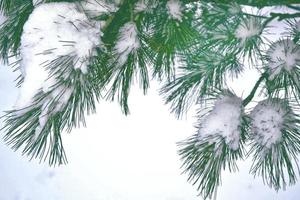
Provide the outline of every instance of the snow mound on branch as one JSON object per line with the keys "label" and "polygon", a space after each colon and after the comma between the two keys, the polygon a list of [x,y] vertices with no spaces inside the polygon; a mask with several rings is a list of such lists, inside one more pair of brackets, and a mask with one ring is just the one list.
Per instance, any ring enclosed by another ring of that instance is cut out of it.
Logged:
{"label": "snow mound on branch", "polygon": [[166,7],[167,5],[168,12],[171,18],[179,21],[182,21],[183,14],[182,11],[182,5],[179,0],[170,0],[168,1]]}
{"label": "snow mound on branch", "polygon": [[133,52],[140,48],[140,41],[138,37],[138,33],[136,25],[134,22],[127,22],[120,30],[119,37],[117,42],[114,48],[114,50],[118,57],[118,64],[121,66],[125,64],[127,60],[129,55]]}
{"label": "snow mound on branch", "polygon": [[255,19],[251,18],[250,18],[246,20],[241,22],[237,28],[235,32],[235,37],[239,39],[243,42],[244,42],[248,39],[255,36],[259,35],[261,31],[261,27]]}
{"label": "snow mound on branch", "polygon": [[296,44],[290,39],[284,39],[276,42],[271,45],[270,48],[267,52],[267,56],[269,61],[267,65],[270,71],[270,79],[274,79],[274,77],[280,73],[283,69],[289,72],[294,68],[299,65],[300,65],[300,47]]}
{"label": "snow mound on branch", "polygon": [[253,110],[250,115],[250,116],[252,120],[252,130],[255,137],[256,142],[268,148],[280,141],[282,137],[282,132],[281,130],[283,126],[284,118],[284,117],[286,113],[284,109],[279,103],[272,102],[268,100],[264,100],[266,101],[259,102],[258,104]]}
{"label": "snow mound on branch", "polygon": [[30,105],[33,103],[33,98],[37,93],[39,89],[43,88],[44,92],[48,92],[51,86],[52,86],[56,83],[56,79],[52,77],[49,79],[49,72],[46,68],[52,61],[61,57],[62,56],[71,56],[75,58],[73,63],[74,69],[79,69],[83,74],[88,72],[89,57],[95,53],[95,48],[101,45],[100,38],[101,34],[100,29],[100,24],[90,21],[84,13],[79,11],[77,5],[72,3],[49,3],[45,4],[41,4],[36,7],[25,24],[22,35],[20,52],[22,59],[20,65],[20,67],[24,81],[21,87],[20,95],[16,104],[16,109],[21,109]]}
{"label": "snow mound on branch", "polygon": [[[242,99],[235,96],[223,96],[216,101],[212,111],[204,118],[199,129],[199,139],[205,138],[205,137],[209,138],[211,136],[220,136],[225,139],[226,144],[233,150],[237,150],[239,147],[241,123],[242,111],[243,113],[242,106]],[[211,143],[216,142],[213,137]]]}

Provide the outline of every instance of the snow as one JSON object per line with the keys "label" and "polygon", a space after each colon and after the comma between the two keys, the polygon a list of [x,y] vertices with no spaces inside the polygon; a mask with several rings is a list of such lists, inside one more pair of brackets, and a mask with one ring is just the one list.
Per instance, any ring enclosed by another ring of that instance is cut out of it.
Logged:
{"label": "snow", "polygon": [[81,2],[80,2],[86,14],[90,17],[96,17],[106,13],[113,12],[114,12],[118,9],[112,4],[110,4],[106,2],[103,0],[86,0]]}
{"label": "snow", "polygon": [[180,21],[182,21],[183,14],[182,11],[182,6],[179,0],[170,0],[168,1],[166,7],[167,5],[168,12],[170,16],[170,18]]}
{"label": "snow", "polygon": [[16,108],[20,109],[32,104],[33,98],[39,89],[43,88],[46,93],[50,87],[56,83],[56,79],[53,77],[47,80],[49,73],[46,69],[45,66],[55,59],[66,55],[75,56],[79,60],[74,63],[74,68],[81,70],[82,73],[88,73],[88,58],[93,54],[96,47],[101,45],[100,38],[101,34],[100,29],[100,24],[89,20],[86,15],[77,9],[76,4],[68,3],[49,3],[47,4],[42,4],[36,7],[26,23],[25,23],[21,40],[21,46],[20,50],[22,59],[20,64],[21,70],[24,80],[20,90],[20,95],[16,104]]}
{"label": "snow", "polygon": [[135,23],[133,22],[128,22],[120,29],[118,41],[117,41],[115,46],[114,49],[115,52],[118,57],[118,64],[121,66],[125,64],[127,60],[129,55],[137,50],[140,46],[140,41],[138,37],[138,31]]}
{"label": "snow", "polygon": [[252,131],[255,137],[256,142],[266,147],[266,148],[270,148],[276,143],[281,141],[282,136],[282,132],[281,132],[283,125],[284,121],[284,117],[286,114],[286,112],[282,107],[279,102],[272,102],[269,100],[266,100],[259,102],[257,106],[252,110],[250,115],[252,120]]}
{"label": "snow", "polygon": [[296,44],[290,39],[281,39],[272,44],[267,52],[267,56],[269,60],[268,64],[267,65],[270,71],[270,75],[269,79],[271,79],[271,80],[283,70],[290,72],[297,66],[300,64],[300,59],[299,61],[300,55],[300,47]]}
{"label": "snow", "polygon": [[247,39],[248,39],[255,36],[259,35],[262,29],[262,28],[258,22],[258,21],[253,18],[249,18],[249,19],[242,21],[237,28],[235,32],[235,37],[241,40],[243,44]]}
{"label": "snow", "polygon": [[[240,130],[242,110],[242,99],[235,96],[222,96],[216,101],[212,111],[204,118],[200,126],[199,131],[199,139],[211,136],[220,136],[225,139],[226,144],[233,150],[237,150],[239,148],[240,134]],[[212,138],[213,140],[216,138]]]}

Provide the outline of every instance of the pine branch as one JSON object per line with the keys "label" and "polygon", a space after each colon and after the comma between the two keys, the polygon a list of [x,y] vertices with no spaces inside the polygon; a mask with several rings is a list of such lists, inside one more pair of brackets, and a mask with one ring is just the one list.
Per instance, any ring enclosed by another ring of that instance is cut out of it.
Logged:
{"label": "pine branch", "polygon": [[[96,108],[95,103],[100,97],[100,87],[96,78],[100,72],[96,62],[90,66],[90,70],[88,74],[84,75],[73,67],[78,58],[70,56],[62,56],[46,64],[45,67],[51,71],[51,77],[55,77],[58,82],[54,85],[52,85],[50,91],[46,92],[40,91],[36,95],[31,105],[22,109],[9,111],[4,117],[4,125],[3,129],[5,134],[4,139],[14,150],[23,149],[23,154],[28,156],[32,159],[37,157],[41,161],[48,161],[49,165],[58,165],[65,164],[67,161],[62,142],[61,135],[64,130],[71,131],[73,127],[78,127],[82,124],[85,125],[85,115],[94,113]],[[50,97],[56,94],[55,98]]]}
{"label": "pine branch", "polygon": [[171,111],[175,113],[178,118],[183,114],[187,112],[189,107],[194,103],[198,102],[204,97],[211,94],[214,90],[222,90],[224,86],[225,78],[226,74],[234,76],[242,71],[242,67],[234,54],[224,55],[218,52],[203,49],[200,45],[199,49],[198,49],[191,53],[190,57],[186,58],[186,66],[181,67],[182,75],[177,77],[174,81],[169,82],[165,84],[161,90],[161,94],[167,95],[165,100],[167,104],[171,104]]}
{"label": "pine branch", "polygon": [[[243,108],[239,111],[240,117],[238,127],[238,136],[232,136],[232,132],[225,134],[222,131],[229,131],[228,129],[221,127],[215,129],[207,124],[207,120],[211,119],[213,124],[216,119],[223,120],[218,118],[220,113],[214,110],[216,105],[214,105],[213,110],[203,114],[203,108],[199,108],[198,122],[196,127],[198,131],[198,133],[184,141],[177,144],[180,146],[179,154],[183,162],[182,167],[184,173],[188,174],[188,181],[197,186],[197,190],[204,199],[211,198],[216,191],[218,186],[221,184],[221,171],[228,168],[230,172],[234,172],[238,170],[236,163],[236,161],[243,158],[244,154],[244,144],[246,139],[249,126],[248,121],[243,112]],[[241,101],[229,93],[225,93],[226,98],[233,98],[241,104]],[[219,105],[223,108],[229,105],[228,104],[224,105]],[[209,126],[209,133],[206,133],[207,129],[207,126]],[[207,101],[214,100],[212,98]],[[208,117],[216,117],[213,119]],[[229,101],[229,104],[233,103]],[[206,103],[204,107],[207,107]],[[224,124],[225,127],[228,124]],[[218,94],[217,98],[219,98]]]}
{"label": "pine branch", "polygon": [[262,81],[266,80],[268,76],[267,77],[267,73],[263,73],[256,83],[255,85],[248,96],[243,100],[243,106],[245,107],[252,101],[255,96],[255,94],[258,88],[262,82]]}
{"label": "pine branch", "polygon": [[[8,18],[4,23],[0,25],[0,49],[2,60],[6,63],[8,62],[8,58],[12,55],[18,55],[19,45],[20,47],[21,36],[23,29],[23,27],[29,16],[33,10],[33,6],[31,0],[25,0],[20,4],[14,5],[14,6],[11,12],[11,10],[4,11],[6,12],[10,12],[7,14],[9,14]],[[6,8],[9,9],[11,8]]]}
{"label": "pine branch", "polygon": [[[295,114],[293,110],[298,110],[297,106],[293,102],[289,102],[285,100],[277,99],[268,99],[258,104],[251,113],[252,128],[251,141],[252,146],[249,155],[253,153],[253,163],[251,167],[251,173],[255,176],[261,176],[264,182],[265,183],[277,191],[280,189],[285,189],[287,185],[293,185],[296,183],[297,177],[300,173],[298,161],[298,156],[300,152],[299,119],[299,115]],[[280,115],[283,119],[282,124],[275,124],[274,127],[268,125],[268,123],[275,123],[275,115]],[[268,114],[268,118],[265,118],[265,112],[273,113],[272,115]],[[264,121],[257,121],[258,118]],[[257,109],[259,114],[255,114]],[[262,127],[267,130],[261,130]],[[274,132],[278,129],[279,132]]]}

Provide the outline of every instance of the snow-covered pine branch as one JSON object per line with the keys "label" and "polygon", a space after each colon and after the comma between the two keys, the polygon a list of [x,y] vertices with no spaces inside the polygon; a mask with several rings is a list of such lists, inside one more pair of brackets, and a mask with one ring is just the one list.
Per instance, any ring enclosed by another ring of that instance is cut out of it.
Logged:
{"label": "snow-covered pine branch", "polygon": [[[207,116],[202,119],[202,122],[198,131],[199,133],[199,141],[205,138],[212,143],[219,142],[214,139],[223,139],[230,149],[235,150],[239,149],[239,146],[241,130],[240,130],[242,118],[242,99],[235,96],[227,96],[225,95],[220,97],[216,101],[211,112]],[[209,138],[212,138],[211,142]]]}
{"label": "snow-covered pine branch", "polygon": [[294,102],[281,99],[268,99],[258,103],[251,112],[250,116],[251,120],[251,130],[252,147],[250,151],[253,154],[254,162],[251,168],[251,172],[255,175],[260,175],[269,186],[277,190],[281,188],[286,188],[287,185],[295,184],[298,174],[300,173],[297,155],[299,154],[300,150],[299,146],[300,140],[300,136],[299,132],[300,128],[300,120],[299,115],[294,113],[294,111],[300,111],[295,109],[298,105]]}
{"label": "snow-covered pine branch", "polygon": [[[54,157],[57,152],[57,158],[50,159],[49,164],[61,164],[66,162],[62,148],[56,152],[55,148],[60,148],[56,142],[62,143],[59,138],[66,125],[68,130],[84,122],[83,118],[86,112],[93,110],[96,98],[98,98],[100,91],[93,84],[90,79],[94,76],[95,70],[90,68],[91,63],[96,54],[96,48],[102,48],[100,22],[92,21],[73,3],[49,3],[47,4],[41,4],[36,7],[24,25],[23,32],[21,39],[20,55],[22,59],[20,63],[20,67],[22,74],[22,83],[20,89],[20,94],[16,103],[14,110],[7,115],[6,137],[5,138],[9,143],[22,145],[19,141],[15,141],[14,137],[18,133],[20,138],[26,137],[22,141],[35,150],[35,152],[25,147],[24,152],[32,157],[42,153],[42,157]],[[52,150],[50,154],[45,154],[38,149],[40,144],[41,145]],[[18,121],[25,117],[31,120],[31,125],[23,121]]]}
{"label": "snow-covered pine branch", "polygon": [[288,38],[286,39],[282,39],[271,44],[270,48],[267,53],[268,60],[268,64],[267,65],[270,71],[270,79],[274,79],[276,75],[278,75],[280,72],[285,71],[289,73],[293,73],[293,69],[299,67],[300,65],[300,46],[292,41],[293,40]]}
{"label": "snow-covered pine branch", "polygon": [[197,130],[196,134],[186,140],[179,143],[180,150],[179,153],[184,164],[183,165],[184,172],[188,174],[188,180],[197,186],[201,196],[205,198],[211,198],[213,193],[216,192],[217,188],[221,183],[221,174],[223,169],[227,169],[230,171],[237,171],[236,161],[244,157],[244,144],[249,125],[246,119],[246,117],[242,103],[242,99],[236,96],[229,91],[221,91],[220,93],[214,94],[215,98],[209,98],[202,104],[206,107],[211,101],[215,101],[210,111],[202,107],[199,111],[199,120],[196,126]]}
{"label": "snow-covered pine branch", "polygon": [[262,26],[261,21],[253,17],[251,17],[242,21],[238,26],[234,34],[236,38],[240,39],[242,43],[244,43],[248,40],[255,36],[257,36],[261,34],[263,26],[262,28]]}
{"label": "snow-covered pine branch", "polygon": [[[24,80],[22,84],[19,98],[15,109],[21,109],[32,104],[33,98],[40,88],[45,93],[49,92],[57,83],[59,77],[49,76],[49,69],[46,68],[52,61],[62,56],[66,56],[75,57],[74,62],[74,70],[78,69],[84,74],[88,73],[88,69],[89,59],[95,52],[96,47],[101,47],[101,42],[99,39],[101,35],[100,28],[100,24],[88,20],[85,14],[78,11],[75,4],[69,3],[51,3],[38,6],[30,16],[25,24],[21,40],[21,47],[20,49],[22,60],[20,64],[22,75]],[[69,71],[65,71],[65,79],[67,79]],[[47,12],[47,16],[42,14]]]}
{"label": "snow-covered pine branch", "polygon": [[121,66],[124,65],[127,61],[129,54],[134,53],[135,53],[138,48],[140,48],[140,41],[138,37],[138,33],[137,29],[136,24],[132,22],[128,22],[120,29],[119,38],[117,42],[116,43],[114,50],[116,54],[118,62],[117,60],[117,64]]}
{"label": "snow-covered pine branch", "polygon": [[167,6],[168,12],[170,16],[170,18],[180,21],[182,21],[183,14],[182,11],[182,6],[180,1],[178,0],[170,0],[167,2]]}
{"label": "snow-covered pine branch", "polygon": [[[210,198],[222,181],[220,177],[222,169],[237,170],[236,161],[245,158],[245,153],[253,155],[254,160],[251,172],[255,175],[261,175],[266,183],[277,190],[295,182],[298,175],[295,161],[300,152],[299,127],[300,74],[300,24],[298,20],[300,7],[294,0],[284,1],[237,1],[233,3],[223,3],[217,0],[212,1],[154,0],[68,0],[69,3],[58,0],[51,4],[49,0],[0,0],[0,10],[5,16],[5,20],[0,27],[0,51],[2,60],[7,63],[16,58],[12,65],[20,70],[22,76],[19,80],[20,94],[14,109],[6,113],[4,129],[5,134],[4,139],[14,149],[23,149],[23,153],[31,157],[49,161],[50,165],[61,164],[67,161],[62,142],[61,133],[85,123],[85,115],[95,111],[96,103],[102,97],[111,100],[118,99],[124,113],[129,114],[128,100],[131,86],[137,79],[145,95],[152,77],[164,83],[161,91],[172,110],[179,118],[197,103],[213,101],[211,109],[203,115],[199,111],[197,126],[197,133],[179,144],[180,149],[179,153],[183,161],[183,170],[193,184],[198,184],[198,190],[204,198]],[[229,90],[227,84],[229,78],[237,78],[247,66],[257,69],[260,76],[248,96],[243,99]],[[279,38],[271,42],[268,37],[277,31],[272,24],[275,20],[275,25],[284,21],[287,27]],[[261,7],[275,5],[287,6],[290,12],[262,12]],[[260,102],[252,110],[248,107],[257,94],[261,94],[267,100]],[[247,153],[247,141],[251,141],[251,150]],[[256,7],[257,12],[248,9],[245,5]],[[201,109],[207,110],[208,104],[201,104]]]}

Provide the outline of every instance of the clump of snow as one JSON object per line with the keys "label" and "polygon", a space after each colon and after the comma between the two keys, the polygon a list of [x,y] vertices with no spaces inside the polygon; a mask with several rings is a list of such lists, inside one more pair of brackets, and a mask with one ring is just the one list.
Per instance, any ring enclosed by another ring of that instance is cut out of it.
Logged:
{"label": "clump of snow", "polygon": [[[241,124],[241,120],[243,110],[242,109],[242,99],[235,96],[222,96],[216,101],[212,111],[204,118],[200,126],[199,130],[199,139],[205,138],[205,137],[209,138],[210,136],[214,137],[215,136],[220,136],[225,139],[226,144],[233,150],[237,150],[239,147],[240,136]],[[212,139],[212,143],[215,142],[213,137]]]}
{"label": "clump of snow", "polygon": [[268,148],[280,141],[281,141],[282,137],[282,129],[284,121],[284,117],[286,113],[286,111],[279,102],[271,102],[270,100],[266,100],[258,103],[258,104],[252,111],[250,115],[250,116],[252,120],[252,131],[254,135],[256,142]]}
{"label": "clump of snow", "polygon": [[234,34],[235,34],[235,37],[241,40],[243,43],[248,39],[252,37],[256,36],[260,34],[262,29],[261,25],[258,22],[258,21],[253,18],[249,18],[249,19],[242,21],[237,28]]}
{"label": "clump of snow", "polygon": [[166,5],[168,10],[168,12],[171,18],[179,21],[182,21],[183,14],[182,11],[182,5],[180,1],[178,0],[169,0]]}
{"label": "clump of snow", "polygon": [[114,50],[118,57],[118,63],[119,65],[123,65],[125,64],[127,60],[129,55],[133,52],[140,48],[140,41],[138,37],[138,31],[135,23],[133,22],[128,22],[120,29],[119,33],[119,37],[117,42],[116,43]]}
{"label": "clump of snow", "polygon": [[115,12],[117,9],[115,5],[107,3],[106,1],[102,0],[84,0],[86,1],[81,1],[80,3],[84,10],[87,15],[91,17],[96,17],[101,15],[102,14],[111,12]]}
{"label": "clump of snow", "polygon": [[282,71],[283,69],[289,72],[295,67],[299,65],[300,63],[300,49],[299,45],[295,44],[291,39],[284,39],[276,42],[271,45],[269,50],[267,52],[267,56],[269,60],[268,64],[267,65],[270,71],[270,77],[268,78],[272,79]]}
{"label": "clump of snow", "polygon": [[69,55],[75,58],[74,63],[74,69],[78,69],[83,73],[87,73],[90,56],[95,53],[95,48],[101,45],[100,37],[101,35],[100,28],[100,24],[92,21],[88,19],[85,13],[79,11],[77,5],[73,3],[49,3],[45,4],[41,4],[35,8],[24,26],[22,35],[20,52],[22,59],[20,65],[21,71],[24,79],[16,106],[17,109],[21,109],[30,105],[33,103],[33,97],[36,95],[37,91],[47,85],[45,88],[48,88],[55,84],[56,80],[55,77],[49,78],[49,72],[45,67],[54,60],[63,56]]}

